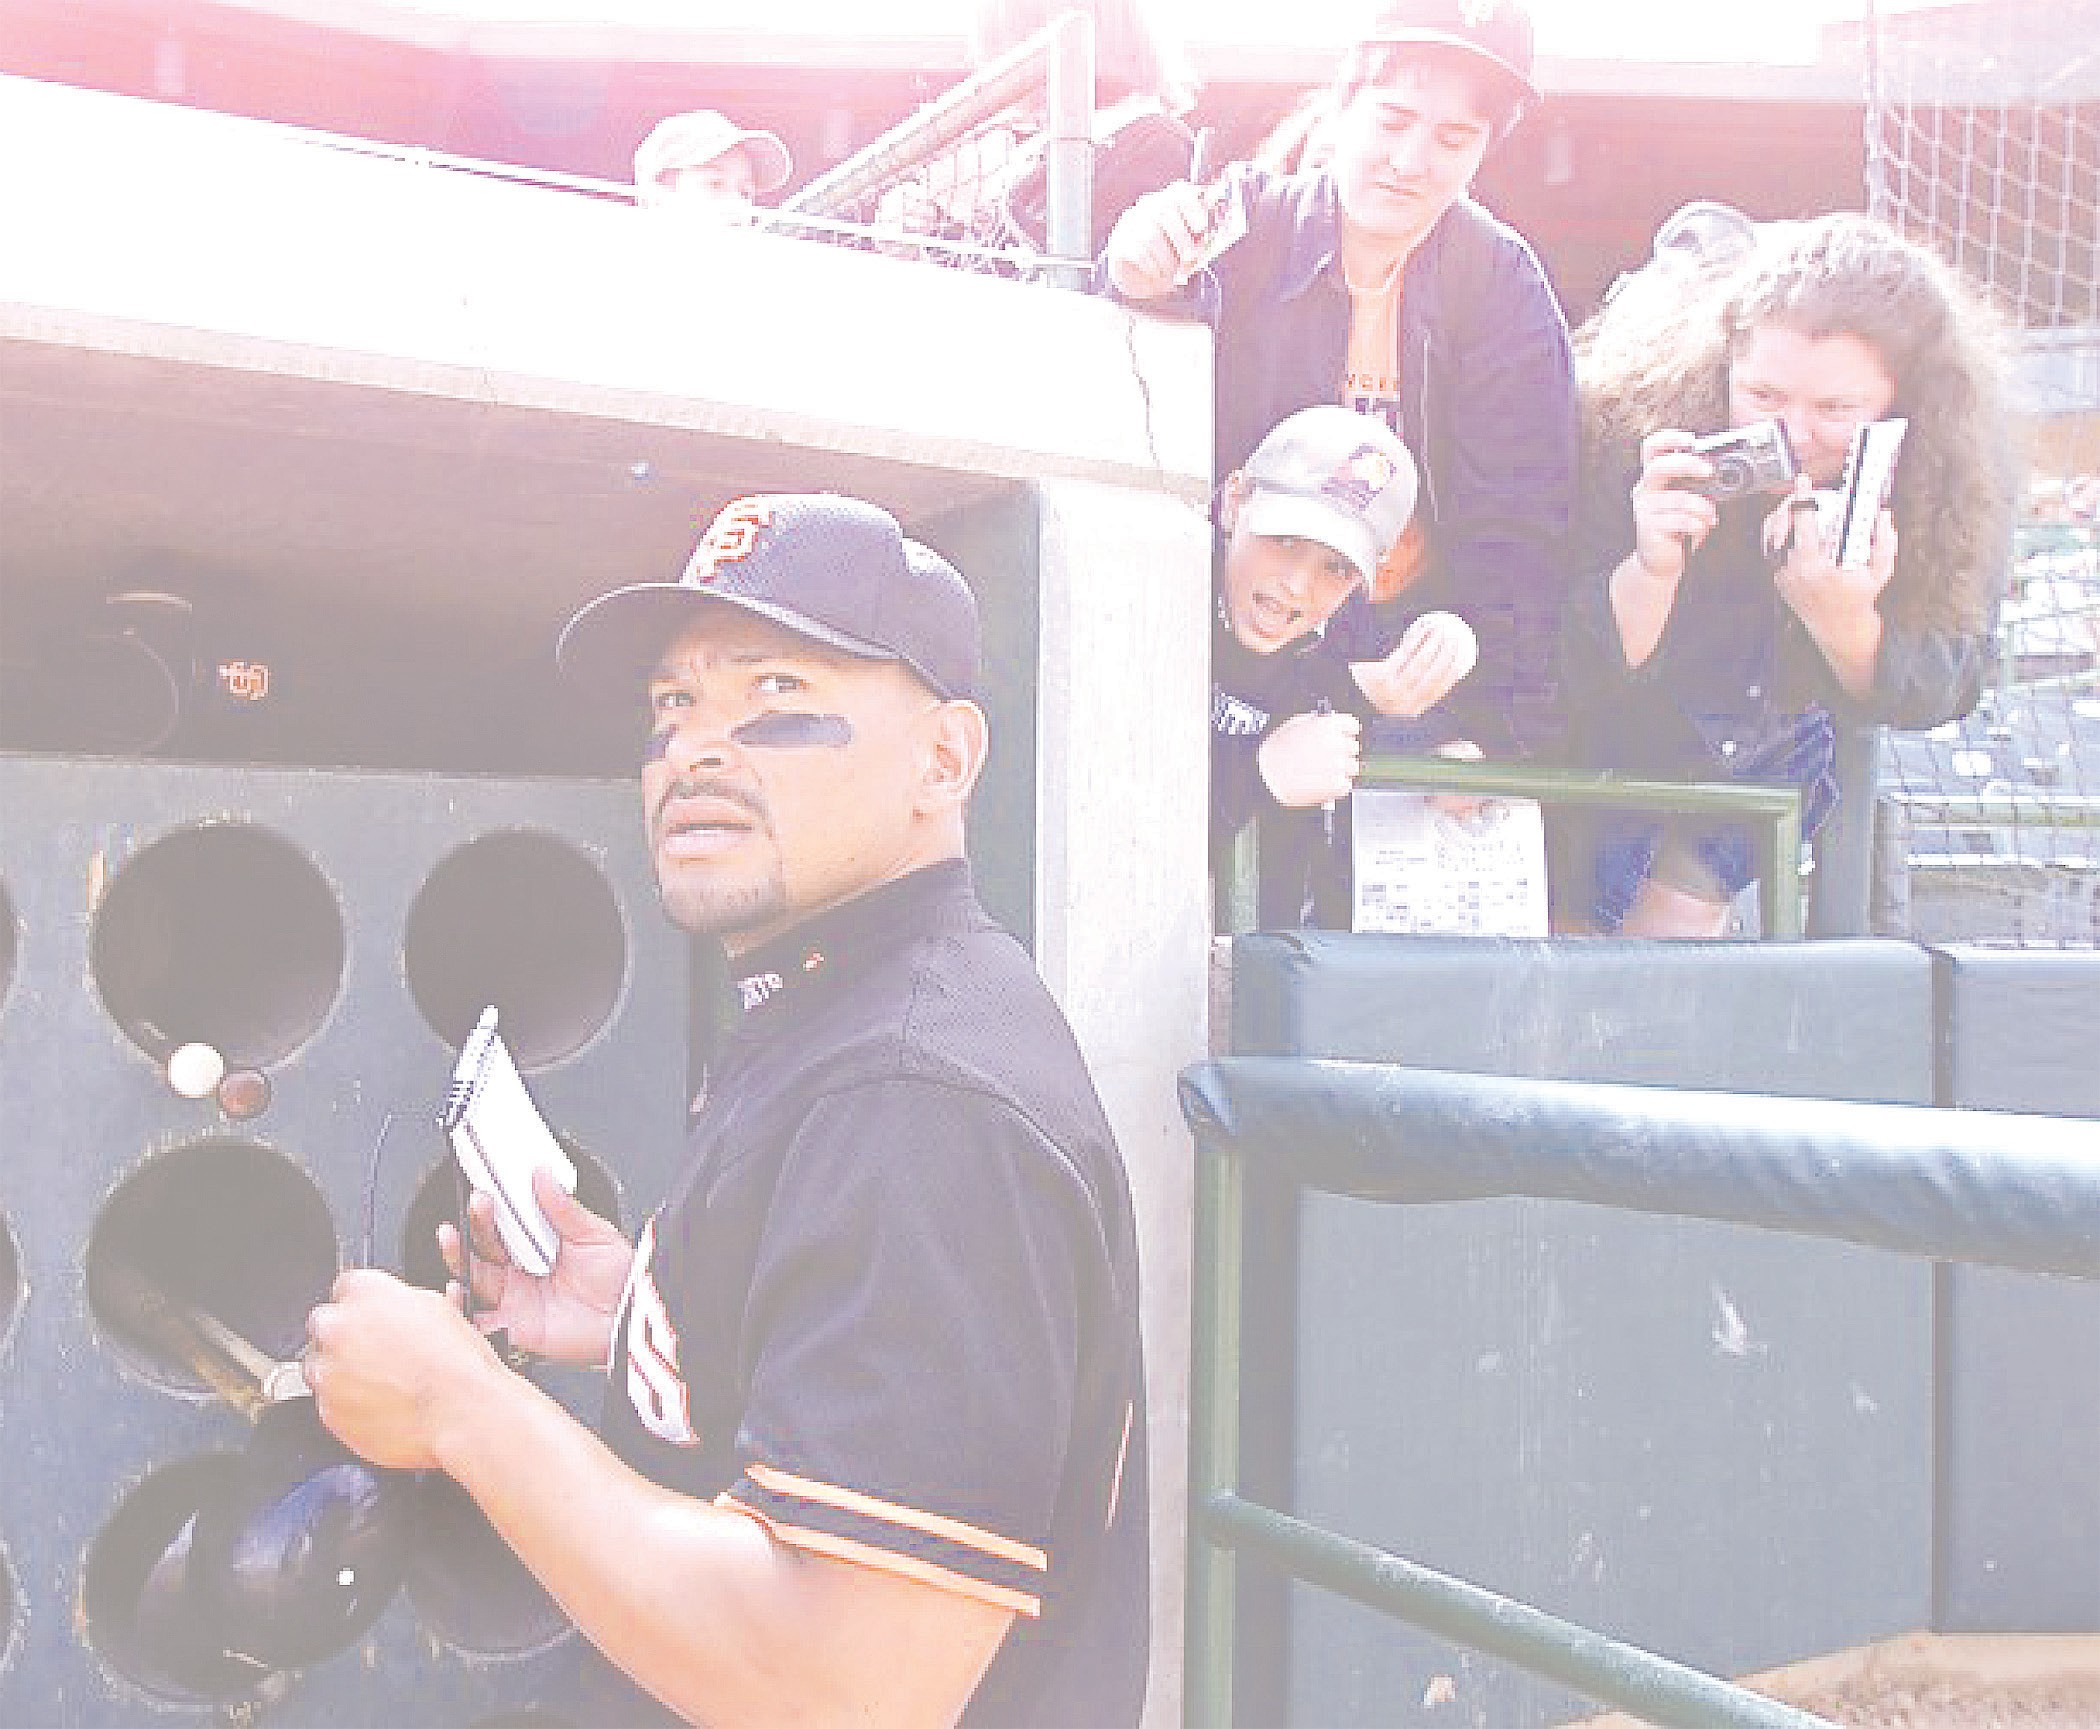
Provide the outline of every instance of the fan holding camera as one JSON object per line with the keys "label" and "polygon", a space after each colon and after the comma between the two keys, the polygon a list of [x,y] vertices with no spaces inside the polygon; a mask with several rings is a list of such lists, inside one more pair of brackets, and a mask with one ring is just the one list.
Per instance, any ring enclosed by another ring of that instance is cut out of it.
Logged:
{"label": "fan holding camera", "polygon": [[[1835,717],[1924,728],[1965,714],[1976,702],[2009,551],[2010,443],[1987,319],[1933,256],[1869,217],[1842,214],[1761,227],[1750,244],[1676,275],[1673,292],[1618,294],[1578,337],[1588,461],[1564,649],[1575,763],[1640,778],[1747,781],[1800,787],[1804,835],[1834,808]],[[1756,868],[1748,831],[1708,819],[1612,818],[1601,822],[1584,924],[1634,936],[1718,936]]]}

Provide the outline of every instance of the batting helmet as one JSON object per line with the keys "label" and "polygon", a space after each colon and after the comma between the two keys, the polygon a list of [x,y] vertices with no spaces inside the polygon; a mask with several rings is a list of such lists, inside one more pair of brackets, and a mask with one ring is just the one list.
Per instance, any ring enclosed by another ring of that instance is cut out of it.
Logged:
{"label": "batting helmet", "polygon": [[370,1629],[400,1585],[408,1561],[411,1477],[373,1467],[349,1452],[321,1425],[311,1398],[295,1398],[267,1408],[259,1418],[238,1472],[199,1506],[190,1535],[183,1587],[195,1614],[229,1657],[271,1670],[304,1668],[345,1649]]}

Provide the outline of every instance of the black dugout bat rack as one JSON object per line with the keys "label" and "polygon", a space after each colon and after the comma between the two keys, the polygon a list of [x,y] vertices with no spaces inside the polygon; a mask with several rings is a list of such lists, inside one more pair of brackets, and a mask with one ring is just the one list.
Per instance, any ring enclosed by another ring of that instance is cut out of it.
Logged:
{"label": "black dugout bat rack", "polygon": [[[576,1153],[586,1194],[630,1226],[659,1202],[679,1159],[687,1091],[688,949],[658,911],[632,782],[473,778],[0,755],[0,1552],[0,1722],[72,1725],[223,1720],[285,1725],[506,1723],[546,1698],[576,1636],[461,1495],[432,1490],[408,1584],[362,1644],[303,1673],[269,1677],[245,1700],[209,1699],[169,1685],[138,1652],[127,1617],[139,1576],[180,1525],[202,1474],[224,1469],[247,1435],[245,1420],[131,1329],[110,1297],[109,1269],[124,1262],[240,1329],[273,1354],[296,1349],[306,1309],[371,1238],[375,1261],[429,1283],[439,1276],[430,1230],[456,1199],[436,1116],[460,1038],[491,999],[542,1109]],[[268,1104],[246,1119],[169,1087],[165,1055],[195,1040],[266,1082]],[[601,1378],[563,1372],[547,1385],[582,1415],[595,1412]]]}

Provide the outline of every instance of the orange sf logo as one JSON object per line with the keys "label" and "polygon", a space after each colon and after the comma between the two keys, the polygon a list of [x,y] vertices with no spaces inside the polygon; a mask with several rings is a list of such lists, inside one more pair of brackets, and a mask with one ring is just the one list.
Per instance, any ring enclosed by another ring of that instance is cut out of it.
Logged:
{"label": "orange sf logo", "polygon": [[1365,447],[1352,457],[1348,466],[1350,473],[1374,496],[1384,490],[1392,481],[1396,472],[1395,464],[1384,452]]}
{"label": "orange sf logo", "polygon": [[1461,0],[1460,11],[1463,21],[1469,28],[1478,29],[1491,20],[1498,9],[1498,0]]}
{"label": "orange sf logo", "polygon": [[711,580],[722,563],[742,560],[755,549],[760,531],[771,524],[771,508],[767,501],[756,498],[742,498],[729,503],[714,519],[692,561],[692,574],[702,582]]}
{"label": "orange sf logo", "polygon": [[245,701],[261,701],[267,696],[270,678],[269,670],[266,664],[243,661],[232,661],[220,664],[217,675],[219,683],[227,695]]}

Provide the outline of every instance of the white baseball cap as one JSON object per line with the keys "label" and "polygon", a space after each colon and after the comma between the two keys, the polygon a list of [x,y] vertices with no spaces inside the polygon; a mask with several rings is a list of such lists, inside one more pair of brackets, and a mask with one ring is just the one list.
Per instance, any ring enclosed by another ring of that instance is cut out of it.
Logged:
{"label": "white baseball cap", "polygon": [[637,187],[658,187],[680,169],[706,166],[734,148],[744,147],[750,154],[755,189],[762,196],[778,191],[791,175],[791,158],[782,140],[773,133],[742,128],[719,111],[701,110],[670,116],[659,122],[634,153],[633,179]]}
{"label": "white baseball cap", "polygon": [[1338,551],[1368,580],[1403,533],[1413,513],[1418,487],[1417,468],[1406,446],[1381,419],[1325,403],[1299,411],[1278,424],[1258,446],[1241,471],[1249,490],[1240,508],[1239,525],[1246,532],[1262,536],[1307,538]]}

